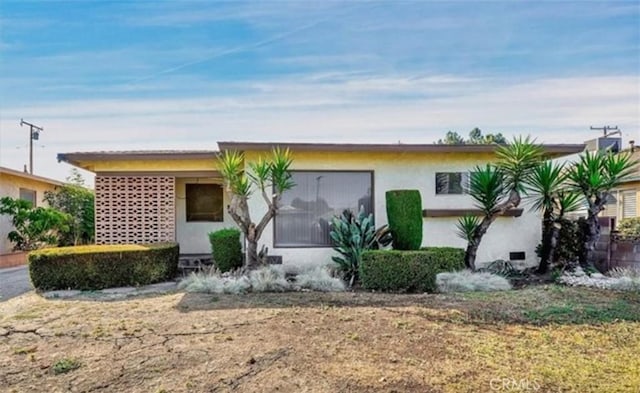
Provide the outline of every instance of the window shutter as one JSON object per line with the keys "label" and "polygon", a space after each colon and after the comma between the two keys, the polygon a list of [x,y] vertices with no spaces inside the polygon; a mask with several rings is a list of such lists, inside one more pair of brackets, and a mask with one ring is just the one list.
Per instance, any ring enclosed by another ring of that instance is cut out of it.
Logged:
{"label": "window shutter", "polygon": [[622,214],[623,218],[637,217],[636,205],[637,199],[637,195],[636,191],[626,191],[622,193],[623,197],[623,210]]}

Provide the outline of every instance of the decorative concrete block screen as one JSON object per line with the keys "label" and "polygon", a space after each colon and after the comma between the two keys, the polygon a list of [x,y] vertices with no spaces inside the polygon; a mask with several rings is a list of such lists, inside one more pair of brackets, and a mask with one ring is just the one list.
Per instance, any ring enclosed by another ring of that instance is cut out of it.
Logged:
{"label": "decorative concrete block screen", "polygon": [[95,185],[96,244],[107,244],[152,243],[170,241],[175,241],[175,178],[170,176],[96,176]]}

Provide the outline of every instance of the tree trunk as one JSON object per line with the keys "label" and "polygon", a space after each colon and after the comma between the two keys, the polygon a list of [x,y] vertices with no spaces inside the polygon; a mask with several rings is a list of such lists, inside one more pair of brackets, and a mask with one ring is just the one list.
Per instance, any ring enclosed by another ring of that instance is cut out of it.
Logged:
{"label": "tree trunk", "polygon": [[584,242],[584,258],[580,258],[580,264],[583,269],[589,269],[593,268],[595,261],[595,255],[594,253],[596,244],[599,239],[601,230],[598,218],[598,214],[602,209],[596,205],[589,208],[586,223],[586,230]]}
{"label": "tree trunk", "polygon": [[543,221],[542,236],[541,249],[540,262],[537,271],[538,274],[544,274],[547,272],[548,268],[552,261],[552,256],[554,252],[554,247],[552,247],[552,243],[555,229],[551,211],[545,211],[544,214]]}
{"label": "tree trunk", "polygon": [[245,267],[250,270],[258,268],[262,264],[258,255],[258,242],[255,237],[251,239],[247,235],[247,243]]}
{"label": "tree trunk", "polygon": [[465,266],[475,272],[476,266],[475,261],[476,263],[477,251],[481,241],[490,226],[497,217],[503,214],[510,209],[517,207],[522,199],[516,190],[512,190],[509,195],[509,198],[503,203],[496,206],[491,212],[491,214],[484,216],[481,222],[476,229],[472,238],[469,242],[465,254]]}
{"label": "tree trunk", "polygon": [[548,246],[546,252],[543,247],[543,253],[541,259],[540,264],[537,270],[537,274],[543,274],[547,273],[549,267],[552,263],[556,261],[556,251],[559,240],[561,225],[559,222],[553,222],[552,226],[548,235]]}

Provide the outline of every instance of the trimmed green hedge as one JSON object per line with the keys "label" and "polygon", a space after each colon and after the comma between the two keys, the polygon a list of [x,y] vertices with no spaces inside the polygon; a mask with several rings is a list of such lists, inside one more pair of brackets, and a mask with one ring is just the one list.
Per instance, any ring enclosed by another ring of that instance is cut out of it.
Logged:
{"label": "trimmed green hedge", "polygon": [[159,243],[144,245],[101,245],[79,246],[44,249],[30,252],[28,256],[30,277],[34,287],[40,290],[71,289],[92,290],[124,286],[139,286],[174,279],[178,273],[179,247],[177,243]]}
{"label": "trimmed green hedge", "polygon": [[464,268],[464,250],[455,248],[442,247],[442,248],[431,247],[425,250],[414,251],[380,250],[367,251],[363,255],[360,267],[360,282],[365,289],[387,291],[412,292],[434,292],[436,288],[436,274],[443,272],[460,270]]}
{"label": "trimmed green hedge", "polygon": [[222,273],[242,267],[243,261],[242,249],[240,239],[241,233],[238,229],[232,228],[228,228],[209,233],[209,238],[212,249],[212,256],[215,264]]}
{"label": "trimmed green hedge", "polygon": [[393,239],[393,248],[396,250],[418,250],[422,244],[423,228],[422,209],[420,192],[417,190],[391,190],[386,192],[386,208],[388,223]]}

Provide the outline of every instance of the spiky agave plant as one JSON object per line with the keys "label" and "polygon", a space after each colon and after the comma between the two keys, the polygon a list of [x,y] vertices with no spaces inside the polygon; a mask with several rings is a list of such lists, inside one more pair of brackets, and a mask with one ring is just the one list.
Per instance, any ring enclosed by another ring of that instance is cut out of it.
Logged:
{"label": "spiky agave plant", "polygon": [[350,210],[346,210],[338,217],[333,217],[332,222],[330,236],[333,242],[333,249],[338,252],[341,256],[333,256],[332,260],[337,263],[350,287],[357,281],[359,268],[362,258],[362,253],[369,249],[377,248],[376,232],[372,214],[366,214],[361,206],[359,213],[355,216]]}

